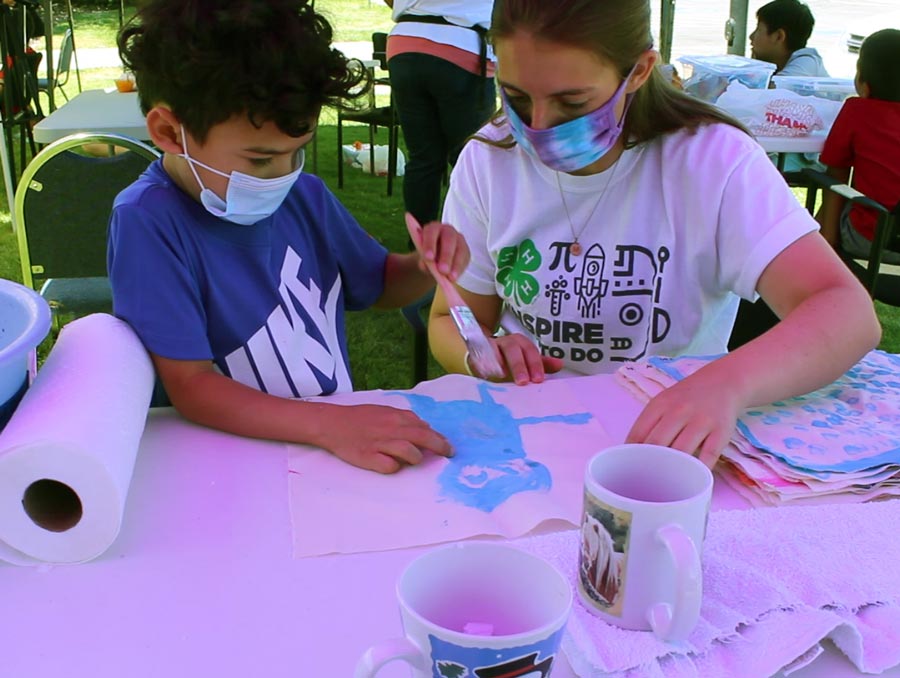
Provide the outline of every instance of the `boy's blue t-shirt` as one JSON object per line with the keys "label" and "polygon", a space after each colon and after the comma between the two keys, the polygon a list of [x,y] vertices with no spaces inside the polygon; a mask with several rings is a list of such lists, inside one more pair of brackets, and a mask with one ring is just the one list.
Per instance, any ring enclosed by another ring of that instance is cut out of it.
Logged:
{"label": "boy's blue t-shirt", "polygon": [[179,360],[213,360],[218,369],[235,380],[276,396],[300,397],[352,390],[343,311],[369,308],[382,295],[386,250],[362,229],[318,177],[302,173],[277,213],[251,226],[236,225],[213,216],[174,183],[158,161],[116,198],[111,217],[108,244],[108,266],[113,292],[114,314],[130,323],[149,351],[162,357]]}

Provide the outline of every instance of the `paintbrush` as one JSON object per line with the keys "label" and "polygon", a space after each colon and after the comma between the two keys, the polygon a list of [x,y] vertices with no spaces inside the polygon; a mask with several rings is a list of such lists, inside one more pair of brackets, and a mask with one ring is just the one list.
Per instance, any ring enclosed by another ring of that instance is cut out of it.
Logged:
{"label": "paintbrush", "polygon": [[[449,307],[450,314],[467,348],[467,356],[477,375],[486,378],[499,378],[504,376],[504,371],[497,359],[493,346],[469,307],[465,303],[453,283],[440,271],[435,263],[423,257],[423,261],[443,292]],[[407,212],[405,216],[408,230],[412,241],[421,253],[421,226],[412,214]]]}

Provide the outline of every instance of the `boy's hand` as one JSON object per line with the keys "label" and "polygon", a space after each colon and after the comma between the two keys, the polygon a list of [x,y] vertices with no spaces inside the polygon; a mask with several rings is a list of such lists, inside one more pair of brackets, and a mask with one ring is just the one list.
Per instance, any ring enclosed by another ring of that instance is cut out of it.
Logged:
{"label": "boy's hand", "polygon": [[[436,264],[439,271],[454,282],[468,265],[470,257],[469,248],[463,236],[450,225],[434,221],[423,226],[420,233],[421,239],[413,238],[414,245],[422,258],[430,260]],[[419,263],[420,267],[423,271],[427,271],[424,261]]]}
{"label": "boy's hand", "polygon": [[329,431],[322,437],[321,446],[351,465],[385,474],[395,473],[405,466],[419,464],[427,452],[446,457],[452,456],[453,452],[448,441],[413,412],[380,405],[335,406],[339,408],[335,413]]}

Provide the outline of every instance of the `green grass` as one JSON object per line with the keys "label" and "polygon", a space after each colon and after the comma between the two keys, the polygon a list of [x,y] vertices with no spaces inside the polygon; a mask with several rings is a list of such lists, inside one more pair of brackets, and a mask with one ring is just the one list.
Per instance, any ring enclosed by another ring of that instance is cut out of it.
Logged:
{"label": "green grass", "polygon": [[[337,159],[335,115],[328,110],[322,115],[317,144],[317,172],[360,223],[390,250],[404,251],[407,239],[403,222],[402,177],[395,182],[393,197],[386,196],[386,178],[362,174],[359,170],[346,168],[344,189],[337,189]],[[412,385],[412,332],[400,312],[372,311],[349,314],[347,323],[355,387],[359,389],[406,388]],[[372,30],[384,30],[390,28],[390,11],[380,0],[318,0],[317,7],[328,15],[336,26],[336,40],[369,40]],[[76,33],[78,47],[113,47],[119,17],[114,10],[76,10]],[[22,281],[16,241],[11,229],[6,197],[4,192],[0,197],[0,277]],[[884,331],[881,349],[900,354],[900,309],[875,303]],[[83,89],[112,87],[119,68],[82,70]],[[345,129],[345,143],[367,139],[367,129],[348,125]],[[78,92],[74,71],[65,89],[71,98]],[[429,374],[434,378],[443,372],[431,359]],[[386,132],[382,131],[376,143],[387,144]],[[307,158],[307,167],[312,170],[312,157]],[[797,199],[803,199],[802,190]],[[58,19],[57,28],[63,24]]]}
{"label": "green grass", "polygon": [[370,41],[373,32],[388,32],[393,25],[390,8],[381,0],[316,0],[316,9],[328,19],[334,28],[335,32],[334,40],[338,42],[351,41]]}
{"label": "green grass", "polygon": [[[337,188],[337,151],[336,128],[332,125],[320,124],[317,139],[318,174],[361,224],[389,250],[398,252],[406,250],[408,238],[403,218],[402,177],[395,179],[392,197],[386,195],[387,178],[362,173],[359,169],[345,168],[343,189]],[[412,370],[413,331],[399,312],[371,310],[349,314],[347,319],[350,359],[355,389],[396,388],[407,388],[413,385]],[[368,129],[362,126],[344,125],[344,144],[356,140],[368,142]],[[430,358],[429,376],[435,377],[445,372]],[[387,144],[387,132],[380,129],[375,144]],[[311,168],[311,158],[307,156],[307,167]]]}
{"label": "green grass", "polygon": [[[355,41],[370,41],[372,32],[388,32],[393,25],[390,8],[381,0],[316,0],[316,10],[328,19],[334,30],[334,40],[338,42]],[[115,46],[115,32],[118,27],[118,12],[116,8],[85,7],[75,6],[73,10],[77,48],[98,48]],[[64,3],[57,3],[55,7],[54,34],[61,38],[66,22]],[[135,12],[134,2],[127,2],[125,13],[126,20]]]}
{"label": "green grass", "polygon": [[[77,49],[109,48],[115,46],[115,33],[118,28],[118,11],[114,9],[108,9],[73,7],[75,45]],[[56,3],[55,8],[54,35],[60,34],[53,44],[57,46],[67,25],[63,3]],[[126,20],[133,12],[133,8],[126,7]]]}

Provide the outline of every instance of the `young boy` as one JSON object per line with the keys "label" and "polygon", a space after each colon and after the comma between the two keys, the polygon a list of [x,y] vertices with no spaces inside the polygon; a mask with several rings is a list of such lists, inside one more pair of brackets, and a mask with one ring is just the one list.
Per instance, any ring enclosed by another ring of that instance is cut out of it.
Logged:
{"label": "young boy", "polygon": [[[859,53],[855,83],[858,96],[846,100],[827,137],[820,159],[827,167],[828,175],[846,184],[853,169],[853,187],[881,204],[893,209],[900,199],[900,30],[887,29],[871,34],[863,43]],[[856,258],[868,258],[877,220],[877,213],[858,204],[845,211],[845,199],[827,190],[817,218],[822,226],[822,233],[831,244]],[[887,263],[900,264],[900,253],[886,251],[883,260]]]}
{"label": "young boy", "polygon": [[[116,315],[130,323],[146,346],[173,405],[189,420],[235,434],[317,445],[354,465],[386,473],[420,462],[426,452],[450,456],[449,443],[411,412],[376,406],[347,407],[302,401],[297,398],[350,390],[343,309],[394,308],[414,301],[429,290],[434,282],[422,269],[419,254],[390,254],[365,233],[318,178],[302,173],[305,147],[313,137],[322,105],[342,105],[367,77],[331,45],[332,29],[307,0],[148,0],[117,40],[124,65],[133,71],[151,139],[165,154],[116,199],[110,225],[108,261]],[[454,279],[468,263],[468,248],[453,228],[433,222],[424,229],[423,252]]]}
{"label": "young boy", "polygon": [[774,0],[757,10],[757,26],[750,36],[751,57],[776,64],[775,75],[825,77],[829,76],[816,49],[805,47],[815,24],[814,18],[808,6],[796,0]]}
{"label": "young boy", "polygon": [[[815,24],[814,18],[808,6],[796,0],[774,0],[757,10],[757,26],[750,36],[751,57],[776,64],[775,75],[825,77],[829,76],[821,57],[815,49],[805,47]],[[786,153],[782,161],[782,172],[797,172],[806,167],[824,172],[817,153]],[[778,155],[773,153],[769,157],[777,165]],[[772,80],[770,87],[776,86]]]}

